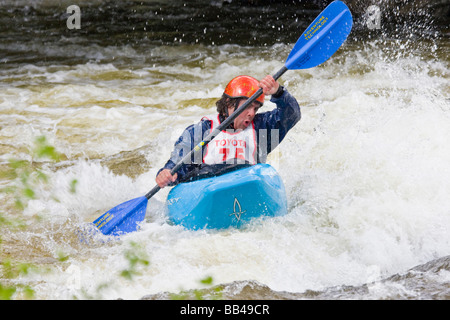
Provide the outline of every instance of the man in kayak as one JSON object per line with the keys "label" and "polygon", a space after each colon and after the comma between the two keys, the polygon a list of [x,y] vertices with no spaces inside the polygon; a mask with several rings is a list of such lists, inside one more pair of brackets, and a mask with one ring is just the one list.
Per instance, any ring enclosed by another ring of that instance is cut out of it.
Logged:
{"label": "man in kayak", "polygon": [[[169,160],[158,172],[156,182],[161,188],[186,181],[205,172],[209,173],[217,171],[220,166],[234,164],[243,164],[252,165],[265,162],[267,155],[283,140],[287,133],[301,118],[300,108],[295,98],[282,86],[269,75],[260,81],[248,76],[239,76],[231,80],[226,87],[221,99],[216,102],[218,115],[203,117],[199,123],[187,127],[183,133],[175,143],[174,149]],[[259,97],[239,115],[227,129],[222,131],[199,152],[194,152],[189,163],[184,163],[177,173],[171,175],[171,169],[189,152],[208,135],[211,131],[221,123],[259,89],[263,89],[264,94]],[[271,95],[271,102],[276,103],[276,108],[271,111],[260,113],[256,113],[263,104],[265,95]]]}

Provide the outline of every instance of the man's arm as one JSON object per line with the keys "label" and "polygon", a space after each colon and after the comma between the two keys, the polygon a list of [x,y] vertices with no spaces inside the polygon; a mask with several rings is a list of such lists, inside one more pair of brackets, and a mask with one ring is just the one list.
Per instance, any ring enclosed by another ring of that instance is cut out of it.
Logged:
{"label": "man's arm", "polygon": [[276,104],[276,108],[271,111],[260,113],[256,115],[254,120],[256,133],[258,138],[258,143],[260,162],[265,162],[265,159],[270,152],[284,139],[288,131],[292,129],[301,118],[301,113],[299,105],[297,101],[284,87],[280,86],[279,90],[272,96],[270,101]]}
{"label": "man's arm", "polygon": [[203,152],[195,152],[188,163],[183,163],[180,169],[172,176],[170,172],[183,158],[187,154],[199,143],[202,141],[203,137],[208,133],[210,128],[209,121],[202,121],[185,129],[183,133],[174,144],[174,148],[169,159],[164,166],[158,171],[156,179],[157,184],[162,188],[168,185],[171,186],[176,184],[187,174],[201,164],[203,159]]}

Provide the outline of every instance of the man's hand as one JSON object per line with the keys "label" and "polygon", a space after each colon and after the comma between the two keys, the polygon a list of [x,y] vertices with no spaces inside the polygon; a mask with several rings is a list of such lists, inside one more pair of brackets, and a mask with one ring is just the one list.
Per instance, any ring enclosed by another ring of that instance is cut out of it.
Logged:
{"label": "man's hand", "polygon": [[169,169],[165,169],[161,171],[156,178],[156,182],[160,188],[163,188],[172,182],[175,182],[177,178],[177,173],[176,173],[173,175],[171,175],[171,171]]}
{"label": "man's hand", "polygon": [[267,75],[265,78],[260,81],[260,86],[263,90],[263,93],[266,95],[270,95],[274,94],[278,91],[279,85],[280,84],[276,81],[274,79],[271,75]]}

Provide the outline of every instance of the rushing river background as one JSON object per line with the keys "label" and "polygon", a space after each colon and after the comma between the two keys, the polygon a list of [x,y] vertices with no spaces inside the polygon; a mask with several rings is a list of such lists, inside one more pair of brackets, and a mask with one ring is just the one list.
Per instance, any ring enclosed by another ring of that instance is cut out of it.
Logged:
{"label": "rushing river background", "polygon": [[[37,299],[101,298],[106,299],[161,299],[171,297],[166,293],[205,287],[199,281],[211,275],[215,285],[222,285],[224,299],[446,299],[450,297],[450,109],[448,20],[440,21],[420,10],[404,14],[393,9],[395,21],[382,18],[379,28],[368,29],[361,14],[369,4],[354,0],[355,26],[347,42],[327,63],[312,69],[287,72],[280,80],[300,103],[303,117],[270,159],[285,182],[288,195],[289,215],[254,223],[242,230],[210,231],[188,231],[165,222],[164,203],[169,189],[162,190],[149,201],[146,222],[140,231],[124,237],[120,241],[88,246],[78,241],[76,230],[121,202],[143,195],[155,185],[155,174],[168,158],[174,142],[185,127],[216,111],[213,103],[220,97],[227,82],[236,75],[247,74],[260,78],[279,70],[300,34],[325,6],[324,1],[253,6],[222,5],[220,1],[99,1],[81,2],[81,29],[70,29],[66,27],[68,1],[0,1],[0,170],[8,171],[10,159],[25,160],[44,171],[49,181],[34,186],[35,196],[20,213],[15,207],[12,193],[1,193],[0,213],[24,219],[28,228],[2,228],[1,258],[30,263],[39,268],[29,274],[1,279],[4,285],[31,286]],[[35,158],[33,144],[41,135],[63,155],[57,163]],[[129,251],[150,262],[148,266],[139,265],[131,281],[120,274],[129,267]],[[1,187],[13,186],[19,181],[3,174]],[[266,111],[274,106],[267,102]]]}

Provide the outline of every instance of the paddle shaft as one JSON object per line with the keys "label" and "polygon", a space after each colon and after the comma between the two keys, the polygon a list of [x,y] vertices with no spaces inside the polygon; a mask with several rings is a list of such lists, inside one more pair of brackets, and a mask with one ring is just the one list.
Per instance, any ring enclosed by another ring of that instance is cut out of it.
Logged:
{"label": "paddle shaft", "polygon": [[[199,151],[217,136],[220,132],[228,127],[240,114],[260,96],[263,92],[262,88],[261,88],[251,96],[251,97],[228,117],[216,128],[201,142],[195,147],[187,154],[172,168],[171,173],[173,175],[179,170],[184,163],[190,163],[191,159],[193,153]],[[161,188],[157,185],[144,196],[149,199],[158,192]],[[282,76],[288,69],[285,65],[278,72],[273,75],[273,78],[276,80]]]}

